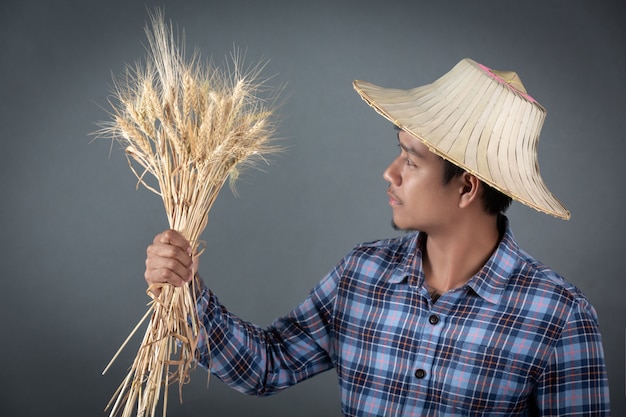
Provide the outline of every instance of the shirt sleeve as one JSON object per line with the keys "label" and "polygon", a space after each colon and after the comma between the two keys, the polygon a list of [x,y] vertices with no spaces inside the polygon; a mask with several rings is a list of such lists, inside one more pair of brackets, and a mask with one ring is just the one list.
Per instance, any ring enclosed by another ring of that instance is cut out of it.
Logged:
{"label": "shirt sleeve", "polygon": [[321,281],[310,293],[303,303],[286,316],[277,319],[265,329],[243,320],[227,310],[213,293],[204,286],[198,301],[198,312],[200,320],[204,327],[200,334],[198,346],[200,364],[232,388],[249,395],[268,396],[333,367],[333,354],[331,346],[332,320],[332,310],[337,289],[338,275],[335,270]]}
{"label": "shirt sleeve", "polygon": [[580,300],[574,307],[551,356],[547,367],[538,382],[536,394],[536,401],[539,416],[610,416],[610,407],[608,383],[601,337],[598,329],[596,312],[586,300]]}

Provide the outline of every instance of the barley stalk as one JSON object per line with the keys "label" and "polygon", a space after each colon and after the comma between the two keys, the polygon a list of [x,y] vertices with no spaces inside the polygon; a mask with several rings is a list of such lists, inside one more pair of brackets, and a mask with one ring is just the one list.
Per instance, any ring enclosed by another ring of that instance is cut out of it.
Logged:
{"label": "barley stalk", "polygon": [[[131,169],[140,184],[162,197],[169,225],[189,240],[195,257],[202,254],[200,237],[207,224],[209,212],[220,190],[228,179],[236,179],[242,166],[250,165],[279,150],[274,141],[276,96],[263,100],[259,96],[268,89],[260,75],[262,64],[243,71],[241,55],[237,52],[232,55],[233,67],[220,70],[210,64],[201,65],[197,52],[189,61],[184,58],[184,47],[177,44],[171,24],[166,26],[161,12],[157,11],[151,15],[151,27],[145,27],[149,45],[149,52],[145,65],[128,66],[123,76],[114,80],[111,121],[102,123],[98,135],[115,139],[123,145]],[[196,280],[181,287],[166,285],[148,288],[148,293],[152,298],[148,311],[117,352],[103,373],[107,371],[143,321],[151,317],[132,367],[107,406],[111,416],[130,417],[135,410],[137,416],[155,416],[157,405],[163,392],[163,416],[167,415],[168,385],[178,382],[181,401],[183,384],[189,381],[190,373],[194,368],[201,325],[195,308]]]}

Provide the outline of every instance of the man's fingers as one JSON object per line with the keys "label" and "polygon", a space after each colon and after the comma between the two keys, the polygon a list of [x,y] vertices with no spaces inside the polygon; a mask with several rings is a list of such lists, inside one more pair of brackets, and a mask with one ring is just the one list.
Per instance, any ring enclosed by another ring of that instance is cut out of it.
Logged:
{"label": "man's fingers", "polygon": [[158,243],[154,243],[147,248],[147,261],[156,261],[157,263],[154,267],[159,267],[158,262],[166,260],[175,260],[186,268],[190,268],[192,264],[192,259],[188,252],[180,248],[180,247],[169,244]]}
{"label": "man's fingers", "polygon": [[188,271],[191,269],[192,265],[189,259],[181,262],[179,259],[170,257],[148,256],[146,259],[146,270],[151,271],[156,271],[161,270],[170,271],[175,274],[180,276],[184,276],[188,275]]}
{"label": "man's fingers", "polygon": [[145,277],[146,282],[150,285],[165,283],[180,286],[189,281],[193,276],[193,262],[190,247],[188,241],[179,233],[173,230],[168,230],[157,235],[154,239],[152,244],[148,246],[147,251]]}
{"label": "man's fingers", "polygon": [[170,229],[165,231],[161,233],[156,236],[153,242],[154,244],[158,244],[171,245],[176,247],[189,254],[191,253],[191,248],[189,243],[185,237],[178,232],[174,230]]}

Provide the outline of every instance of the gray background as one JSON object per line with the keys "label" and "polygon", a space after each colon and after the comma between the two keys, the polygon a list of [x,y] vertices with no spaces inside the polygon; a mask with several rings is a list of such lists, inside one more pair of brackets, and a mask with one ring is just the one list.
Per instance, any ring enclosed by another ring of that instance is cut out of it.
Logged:
{"label": "gray background", "polygon": [[[200,271],[227,306],[248,320],[263,325],[294,307],[334,264],[357,242],[392,236],[382,172],[397,152],[392,127],[366,106],[351,89],[355,77],[388,86],[408,88],[432,81],[467,56],[494,68],[517,70],[530,93],[549,110],[540,145],[540,165],[546,183],[574,214],[566,223],[515,203],[509,213],[518,240],[525,249],[582,288],[596,306],[601,321],[615,415],[625,410],[624,381],[625,288],[622,263],[624,248],[624,185],[626,66],[624,13],[618,1],[344,1],[145,1],[3,1],[0,7],[0,113],[1,257],[2,263],[0,416],[99,416],[134,357],[139,340],[135,339],[105,377],[101,371],[143,313],[147,299],[143,277],[145,249],[155,234],[167,226],[160,198],[143,189],[135,190],[135,181],[117,144],[91,138],[97,122],[105,119],[111,76],[144,55],[146,10],[164,4],[167,17],[186,30],[188,44],[219,63],[236,46],[247,48],[249,62],[270,58],[265,74],[275,74],[275,84],[287,83],[280,132],[288,149],[260,171],[248,171],[238,183],[239,198],[224,189],[211,213]],[[207,389],[207,372],[198,369],[184,392],[184,403],[178,405],[174,389],[168,415],[340,416],[335,373],[326,373],[269,399],[248,398],[229,389],[214,378]]]}

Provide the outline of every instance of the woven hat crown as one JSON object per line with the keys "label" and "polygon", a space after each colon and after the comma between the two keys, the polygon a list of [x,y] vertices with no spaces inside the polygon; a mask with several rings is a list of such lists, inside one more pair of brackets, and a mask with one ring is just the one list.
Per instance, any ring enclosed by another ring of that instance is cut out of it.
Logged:
{"label": "woven hat crown", "polygon": [[541,177],[537,157],[537,147],[541,130],[547,111],[527,93],[518,75],[511,71],[495,71],[470,59],[465,59],[433,83],[407,90],[380,87],[370,83],[358,80],[353,83],[355,89],[364,100],[384,117],[428,146],[430,150],[469,172],[503,193],[539,211],[564,219],[570,219],[570,213],[548,189]]}

